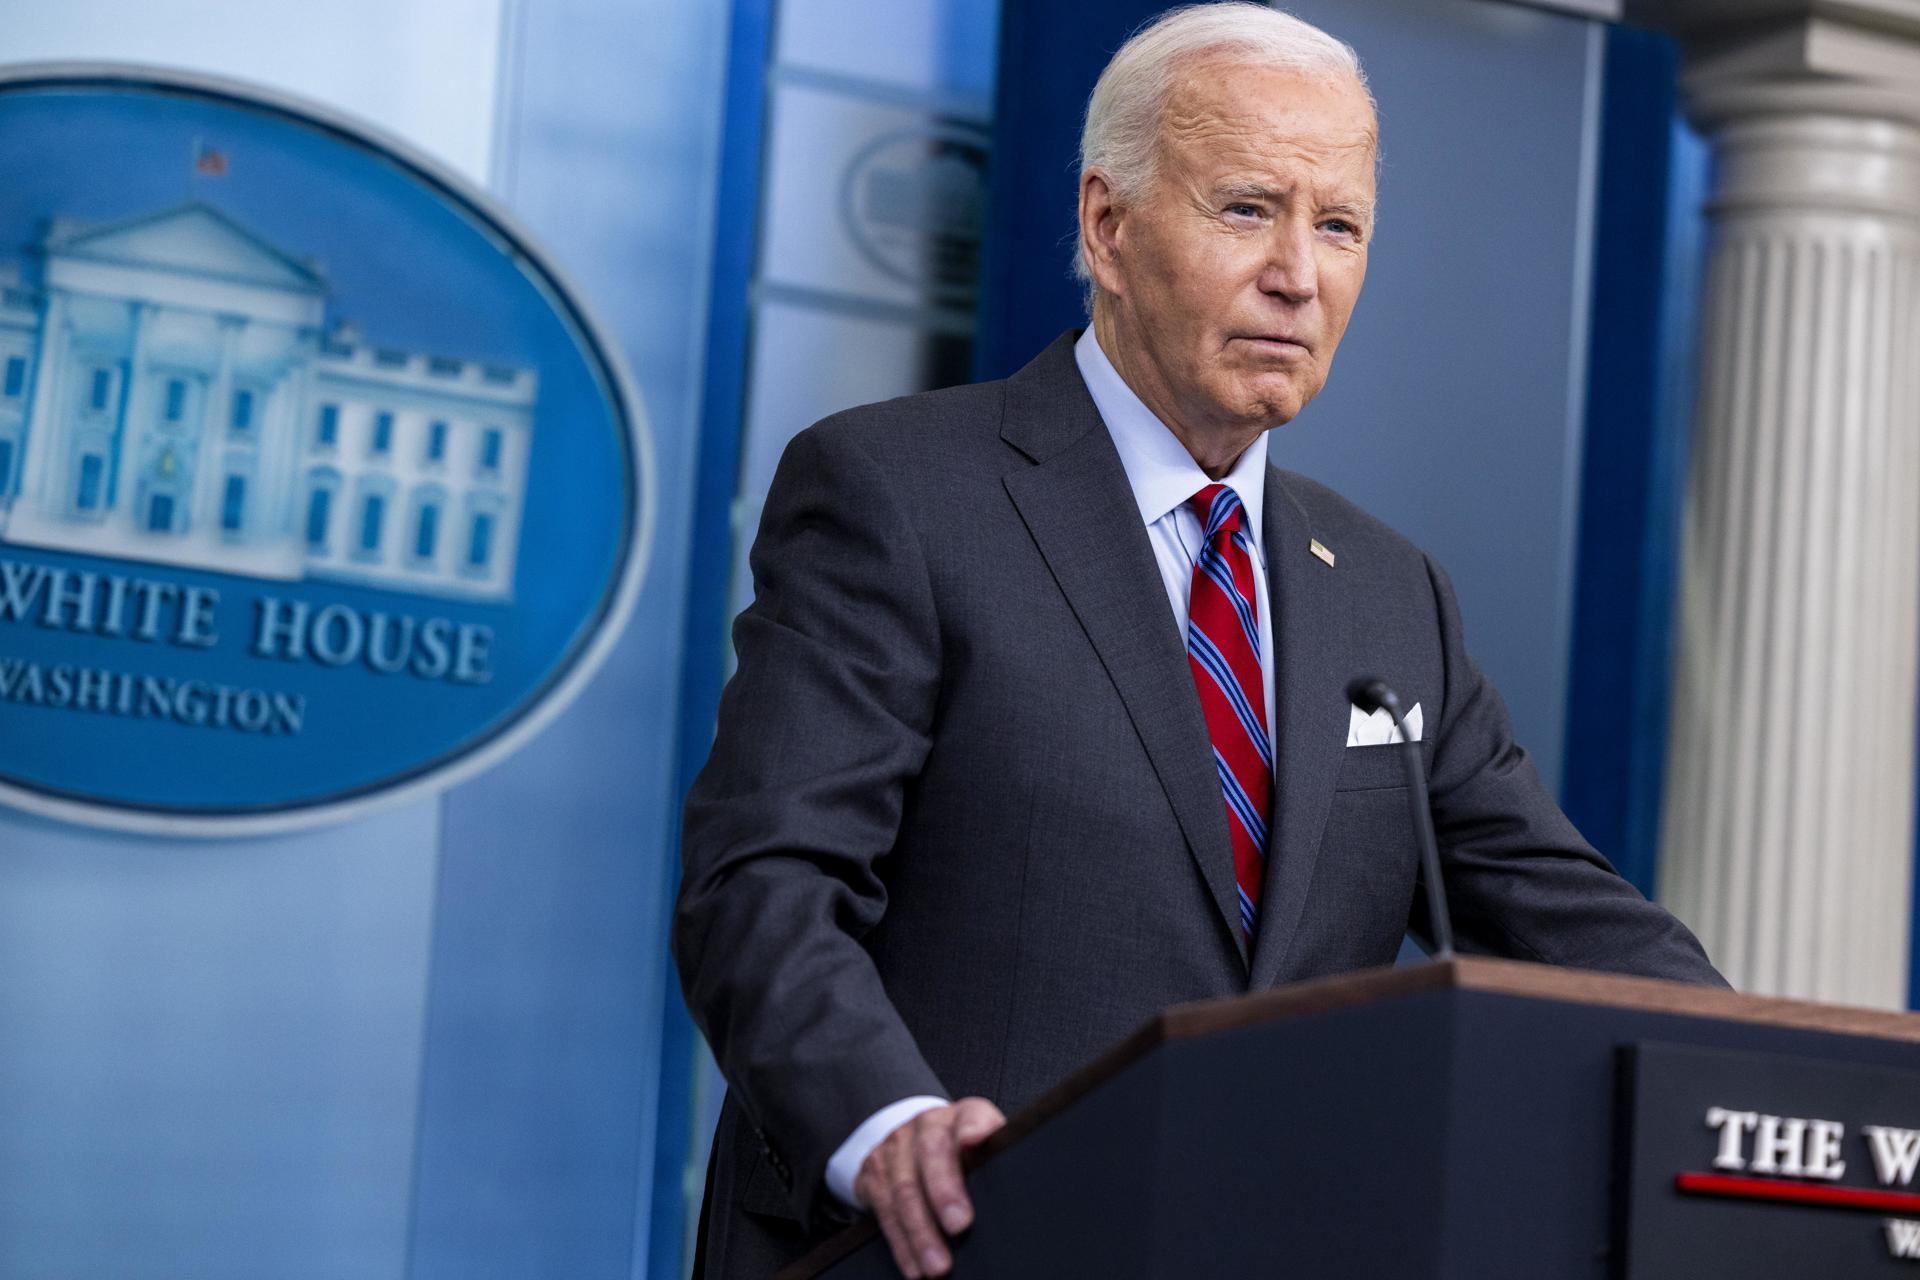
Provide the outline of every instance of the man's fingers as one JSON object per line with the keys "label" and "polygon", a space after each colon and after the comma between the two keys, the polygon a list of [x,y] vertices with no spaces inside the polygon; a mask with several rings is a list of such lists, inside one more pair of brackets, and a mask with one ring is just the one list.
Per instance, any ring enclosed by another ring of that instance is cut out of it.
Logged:
{"label": "man's fingers", "polygon": [[966,1195],[959,1167],[959,1147],[955,1136],[958,1108],[924,1118],[929,1122],[915,1127],[915,1154],[924,1191],[946,1233],[955,1234],[970,1226],[972,1216],[971,1204]]}
{"label": "man's fingers", "polygon": [[896,1267],[907,1280],[920,1280],[922,1274],[904,1230],[893,1217],[890,1203],[885,1213],[876,1207],[875,1214],[888,1244]]}
{"label": "man's fingers", "polygon": [[954,1105],[955,1118],[954,1125],[955,1136],[962,1147],[975,1145],[1005,1125],[1007,1119],[996,1105],[984,1098],[970,1097],[961,1100]]}
{"label": "man's fingers", "polygon": [[855,1183],[856,1191],[875,1217],[887,1241],[898,1270],[910,1280],[918,1280],[920,1272],[909,1242],[892,1206],[893,1189],[887,1173],[891,1150],[884,1140],[870,1152]]}
{"label": "man's fingers", "polygon": [[985,1138],[1006,1123],[1003,1115],[995,1105],[983,1098],[968,1098],[948,1106],[927,1111],[894,1131],[868,1154],[855,1181],[856,1190],[875,1215],[901,1274],[910,1280],[947,1275],[953,1261],[944,1236],[966,1230],[973,1222],[973,1210],[960,1169],[960,1150]]}
{"label": "man's fingers", "polygon": [[[889,1144],[899,1139],[902,1149],[889,1161],[890,1207],[904,1235],[917,1267],[913,1270],[902,1269],[908,1276],[945,1274],[950,1262],[942,1234],[935,1225],[924,1195],[913,1148],[914,1136],[910,1131],[889,1139]],[[917,1120],[906,1126],[908,1130],[917,1129],[922,1121]]]}

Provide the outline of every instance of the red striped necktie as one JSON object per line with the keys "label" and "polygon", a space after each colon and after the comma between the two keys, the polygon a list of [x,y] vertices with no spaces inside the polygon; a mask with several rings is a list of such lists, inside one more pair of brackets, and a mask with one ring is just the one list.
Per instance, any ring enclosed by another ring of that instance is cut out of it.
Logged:
{"label": "red striped necktie", "polygon": [[1272,747],[1267,722],[1258,635],[1258,608],[1248,525],[1241,501],[1231,486],[1208,485],[1187,501],[1204,526],[1204,545],[1195,563],[1190,591],[1187,651],[1210,736],[1228,815],[1242,929],[1250,943],[1254,934],[1262,884],[1273,789]]}

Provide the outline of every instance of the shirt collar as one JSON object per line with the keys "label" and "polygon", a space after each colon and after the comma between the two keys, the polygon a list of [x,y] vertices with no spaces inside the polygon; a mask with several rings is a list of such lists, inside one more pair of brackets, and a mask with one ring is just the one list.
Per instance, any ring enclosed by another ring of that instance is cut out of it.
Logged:
{"label": "shirt collar", "polygon": [[[1144,522],[1150,526],[1187,501],[1196,492],[1215,481],[1204,472],[1175,435],[1145,405],[1114,368],[1089,326],[1075,344],[1075,360],[1096,406],[1113,439]],[[1246,449],[1222,482],[1234,488],[1245,510],[1255,548],[1262,548],[1266,454],[1264,436]]]}

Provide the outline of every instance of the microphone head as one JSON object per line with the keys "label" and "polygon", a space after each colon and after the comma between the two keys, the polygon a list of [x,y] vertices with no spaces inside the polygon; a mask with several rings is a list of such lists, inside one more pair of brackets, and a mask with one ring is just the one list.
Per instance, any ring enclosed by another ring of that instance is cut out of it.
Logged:
{"label": "microphone head", "polygon": [[1346,693],[1348,699],[1364,713],[1370,714],[1384,707],[1395,713],[1399,708],[1399,700],[1393,691],[1384,681],[1372,676],[1360,676],[1352,680],[1347,686]]}

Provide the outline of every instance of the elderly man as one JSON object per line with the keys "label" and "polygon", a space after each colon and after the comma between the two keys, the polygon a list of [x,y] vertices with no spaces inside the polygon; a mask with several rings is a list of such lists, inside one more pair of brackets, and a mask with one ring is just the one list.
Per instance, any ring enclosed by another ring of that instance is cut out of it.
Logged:
{"label": "elderly man", "polygon": [[1165,1005],[1393,961],[1419,894],[1398,747],[1349,745],[1348,679],[1377,672],[1414,705],[1448,889],[1468,943],[1531,960],[1718,982],[1689,932],[1626,885],[1568,824],[1513,741],[1502,702],[1468,657],[1448,580],[1419,550],[1322,486],[1267,466],[1261,435],[1295,416],[1322,386],[1366,272],[1374,203],[1375,111],[1351,50],[1276,10],[1222,3],[1175,11],[1118,51],[1091,96],[1083,138],[1079,259],[1091,291],[1092,329],[1064,337],[1011,379],[855,409],[802,432],[781,462],[752,555],[757,597],[735,626],[738,658],[711,758],[688,799],[676,945],[688,999],[731,1085],[710,1168],[704,1265],[709,1275],[766,1275],[859,1206],[877,1214],[903,1275],[942,1275],[972,1212],[958,1173],[958,1151]]}

